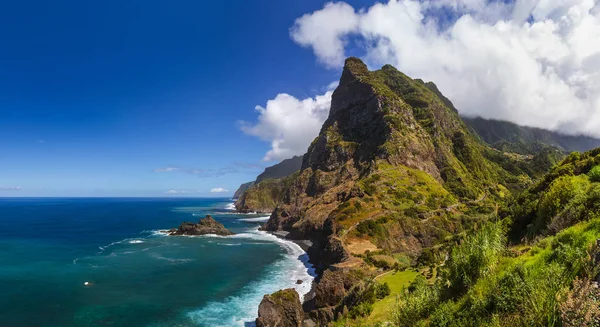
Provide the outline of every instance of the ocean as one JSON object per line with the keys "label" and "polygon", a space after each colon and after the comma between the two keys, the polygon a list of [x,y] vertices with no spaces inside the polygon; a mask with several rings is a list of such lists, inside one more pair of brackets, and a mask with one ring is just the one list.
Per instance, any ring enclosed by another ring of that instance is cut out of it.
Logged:
{"label": "ocean", "polygon": [[[314,274],[306,255],[298,245],[258,230],[258,224],[268,218],[263,216],[236,214],[229,199],[185,198],[0,198],[0,326],[253,326],[262,295],[294,286],[302,296],[309,291]],[[183,221],[196,221],[209,213],[237,235],[227,237],[211,236],[188,237],[163,235],[160,230],[176,227]]]}

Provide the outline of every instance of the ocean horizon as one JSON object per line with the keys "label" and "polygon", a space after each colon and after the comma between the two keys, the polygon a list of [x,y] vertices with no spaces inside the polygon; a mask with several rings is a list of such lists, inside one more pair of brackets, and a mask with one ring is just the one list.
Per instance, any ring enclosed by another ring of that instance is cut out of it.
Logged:
{"label": "ocean horizon", "polygon": [[[283,288],[296,288],[302,297],[310,290],[314,272],[305,253],[297,244],[258,230],[259,224],[269,218],[264,215],[235,213],[230,198],[164,197],[160,198],[124,197],[46,197],[31,198],[0,198],[0,287],[4,290],[0,302],[0,320],[4,326],[252,326],[262,297]],[[211,235],[193,237],[181,236],[167,236],[159,231],[179,226],[182,221],[196,221],[209,214],[237,235],[226,237]]]}

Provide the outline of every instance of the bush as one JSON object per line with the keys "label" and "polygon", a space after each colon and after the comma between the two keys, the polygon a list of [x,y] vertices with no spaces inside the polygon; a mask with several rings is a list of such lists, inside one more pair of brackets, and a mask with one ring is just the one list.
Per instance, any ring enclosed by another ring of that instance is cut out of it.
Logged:
{"label": "bush", "polygon": [[465,239],[461,245],[454,248],[451,253],[448,263],[447,268],[444,273],[451,286],[452,295],[460,295],[470,288],[481,277],[485,276],[494,269],[498,260],[505,249],[506,237],[501,223],[491,223],[484,225],[481,229]]}
{"label": "bush", "polygon": [[398,298],[398,304],[393,315],[396,323],[398,327],[415,326],[417,321],[427,316],[438,306],[440,299],[440,293],[437,285],[429,286],[426,280],[423,276],[419,275],[410,285],[408,289],[409,292],[402,292]]}
{"label": "bush", "polygon": [[374,293],[376,298],[379,299],[379,300],[384,298],[391,294],[391,290],[387,282],[383,283],[384,284],[376,283],[376,284],[374,288]]}
{"label": "bush", "polygon": [[360,317],[365,317],[370,315],[373,309],[372,303],[366,302],[361,302],[361,303],[353,307],[352,308],[349,312],[349,316],[354,319]]}
{"label": "bush", "polygon": [[600,165],[596,165],[589,171],[588,175],[591,182],[600,182]]}

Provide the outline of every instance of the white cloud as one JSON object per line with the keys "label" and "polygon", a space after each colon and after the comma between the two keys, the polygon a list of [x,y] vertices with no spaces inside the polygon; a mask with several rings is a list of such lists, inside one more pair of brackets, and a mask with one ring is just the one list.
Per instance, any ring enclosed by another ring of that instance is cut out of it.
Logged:
{"label": "white cloud", "polygon": [[166,191],[165,194],[175,195],[179,194],[183,194],[198,193],[196,192],[181,190],[169,189],[171,190]]}
{"label": "white cloud", "polygon": [[271,143],[271,148],[262,160],[266,161],[281,160],[297,155],[303,155],[312,141],[318,134],[323,123],[327,118],[330,106],[332,92],[332,88],[338,85],[332,82],[325,93],[311,98],[299,99],[291,95],[283,93],[277,95],[274,99],[268,100],[266,106],[256,106],[255,108],[259,115],[257,123],[253,124],[246,122],[241,122],[241,128],[246,134],[256,136],[263,140]]}
{"label": "white cloud", "polygon": [[217,188],[212,188],[210,192],[213,193],[222,193],[229,192],[229,190],[219,187]]}
{"label": "white cloud", "polygon": [[23,189],[19,186],[0,186],[0,191],[18,191]]}
{"label": "white cloud", "polygon": [[[303,46],[312,48],[318,59],[328,67],[341,67],[350,39],[359,39],[352,45],[365,51],[364,59],[371,67],[390,63],[411,77],[434,81],[443,93],[453,101],[461,113],[511,121],[521,124],[572,133],[587,133],[600,137],[600,5],[593,0],[571,0],[567,1],[547,0],[518,0],[514,3],[507,4],[502,1],[491,4],[486,0],[445,0],[429,1],[391,0],[385,4],[379,3],[369,8],[356,10],[344,2],[327,4],[322,9],[298,18],[290,31],[293,40]],[[452,11],[457,19],[449,22],[431,13]],[[274,139],[273,151],[279,149]]]}

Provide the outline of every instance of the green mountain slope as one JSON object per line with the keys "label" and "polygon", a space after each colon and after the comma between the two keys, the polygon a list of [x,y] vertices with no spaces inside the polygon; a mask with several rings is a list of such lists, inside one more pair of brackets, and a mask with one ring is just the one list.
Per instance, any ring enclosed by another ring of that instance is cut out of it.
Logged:
{"label": "green mountain slope", "polygon": [[495,120],[489,120],[478,117],[474,118],[468,117],[462,117],[466,124],[470,127],[488,143],[493,147],[500,150],[525,154],[537,153],[549,146],[557,147],[566,152],[580,151],[587,151],[600,146],[600,140],[586,136],[575,136],[567,135],[542,129],[522,126],[510,122]]}
{"label": "green mountain slope", "polygon": [[329,116],[304,158],[300,172],[288,180],[279,204],[264,227],[272,231],[285,230],[293,238],[309,239],[314,243],[308,253],[321,274],[315,296],[307,305],[310,317],[321,326],[342,316],[363,317],[377,297],[372,281],[375,266],[385,269],[435,263],[453,243],[491,219],[495,219],[498,206],[530,185],[559,159],[550,151],[535,156],[507,153],[490,148],[464,123],[451,103],[430,83],[412,79],[388,65],[377,71],[371,71],[358,59],[349,57],[346,61],[339,85],[333,94]]}

